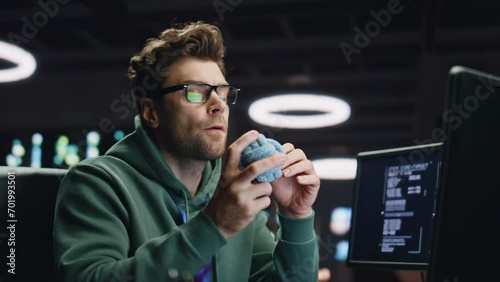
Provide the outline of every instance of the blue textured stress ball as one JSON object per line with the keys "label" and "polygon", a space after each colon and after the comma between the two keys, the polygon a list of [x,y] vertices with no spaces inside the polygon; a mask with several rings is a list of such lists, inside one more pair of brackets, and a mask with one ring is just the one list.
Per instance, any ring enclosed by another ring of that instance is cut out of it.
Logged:
{"label": "blue textured stress ball", "polygon": [[[241,169],[243,169],[252,163],[258,160],[263,159],[272,155],[279,152],[284,153],[280,143],[270,138],[266,138],[263,134],[259,134],[258,139],[252,143],[242,151],[239,167]],[[281,167],[276,167],[258,176],[255,180],[260,183],[267,182],[271,182],[278,178],[282,176]]]}

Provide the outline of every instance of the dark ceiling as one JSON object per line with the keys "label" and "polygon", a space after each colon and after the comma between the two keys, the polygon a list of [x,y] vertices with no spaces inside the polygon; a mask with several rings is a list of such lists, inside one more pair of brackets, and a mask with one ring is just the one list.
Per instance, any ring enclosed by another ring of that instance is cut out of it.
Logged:
{"label": "dark ceiling", "polygon": [[[411,145],[430,137],[433,128],[439,127],[444,103],[447,71],[451,65],[459,64],[494,73],[500,73],[500,18],[493,1],[438,1],[397,0],[374,1],[234,0],[197,1],[117,0],[97,1],[61,0],[21,1],[3,1],[0,5],[0,39],[8,41],[16,34],[20,46],[32,52],[38,61],[38,68],[34,76],[20,82],[0,84],[0,131],[28,131],[38,129],[57,130],[98,128],[101,120],[109,118],[117,128],[131,129],[133,114],[119,116],[112,108],[113,102],[129,90],[125,76],[130,56],[139,50],[146,39],[155,36],[173,23],[189,20],[203,20],[220,24],[227,47],[228,80],[243,89],[237,105],[231,109],[231,140],[250,129],[257,129],[283,142],[290,141],[303,148],[312,158],[353,155],[360,151]],[[307,91],[330,95],[346,100],[352,107],[351,119],[339,126],[306,130],[269,128],[252,122],[247,115],[248,105],[257,98],[278,93]],[[377,24],[365,47],[355,44],[357,28],[364,30],[375,22],[375,14],[387,13],[387,9],[395,11],[383,26]],[[347,61],[340,47],[341,43],[360,47]],[[0,60],[0,67],[9,67],[9,63]]]}

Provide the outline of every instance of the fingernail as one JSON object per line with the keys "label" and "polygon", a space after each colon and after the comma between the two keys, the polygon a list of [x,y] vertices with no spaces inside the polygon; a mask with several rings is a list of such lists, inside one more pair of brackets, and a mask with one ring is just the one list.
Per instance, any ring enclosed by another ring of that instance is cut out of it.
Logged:
{"label": "fingernail", "polygon": [[288,169],[286,169],[282,171],[284,176],[288,176],[290,172],[290,169],[286,168]]}

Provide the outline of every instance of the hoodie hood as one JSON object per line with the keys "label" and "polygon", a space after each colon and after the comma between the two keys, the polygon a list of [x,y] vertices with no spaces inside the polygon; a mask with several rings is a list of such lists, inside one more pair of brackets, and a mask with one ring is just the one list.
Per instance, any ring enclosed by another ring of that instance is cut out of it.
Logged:
{"label": "hoodie hood", "polygon": [[122,160],[131,166],[141,174],[161,184],[169,193],[178,204],[188,202],[189,209],[194,210],[199,210],[205,205],[212,196],[219,180],[221,171],[221,158],[212,161],[208,161],[203,172],[198,191],[196,195],[192,197],[189,191],[177,178],[174,174],[151,137],[143,125],[138,114],[134,118],[135,130],[111,147],[105,154]]}

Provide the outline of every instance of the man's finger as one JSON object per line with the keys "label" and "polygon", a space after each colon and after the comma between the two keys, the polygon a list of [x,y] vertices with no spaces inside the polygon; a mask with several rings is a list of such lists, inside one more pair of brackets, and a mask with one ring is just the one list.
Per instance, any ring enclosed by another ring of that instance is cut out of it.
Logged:
{"label": "man's finger", "polygon": [[225,163],[225,167],[230,169],[237,168],[239,165],[241,154],[245,148],[253,142],[257,140],[259,135],[258,131],[252,130],[247,132],[240,137],[235,141],[228,147],[226,159]]}
{"label": "man's finger", "polygon": [[242,172],[238,180],[246,183],[250,182],[256,178],[261,174],[267,171],[276,167],[281,166],[285,163],[286,159],[285,155],[281,153],[276,153],[261,160],[256,161],[245,168]]}
{"label": "man's finger", "polygon": [[266,209],[271,204],[271,200],[269,196],[265,196],[260,198],[259,198],[254,201],[254,205],[253,206],[255,214],[258,210],[259,211]]}
{"label": "man's finger", "polygon": [[313,165],[311,161],[307,159],[300,161],[291,165],[283,167],[282,172],[285,177],[288,177],[300,174],[315,174],[314,166]]}
{"label": "man's finger", "polygon": [[257,199],[266,196],[270,196],[272,193],[272,186],[268,183],[261,183],[257,184],[253,184],[251,188],[249,190],[248,188],[247,194],[246,196],[253,199]]}
{"label": "man's finger", "polygon": [[315,175],[301,175],[296,177],[296,179],[297,183],[301,185],[306,186],[318,187],[320,184],[320,179],[317,175],[313,174]]}
{"label": "man's finger", "polygon": [[286,143],[282,145],[282,147],[285,152],[286,154],[287,152],[287,154],[295,149],[294,145],[290,143]]}

